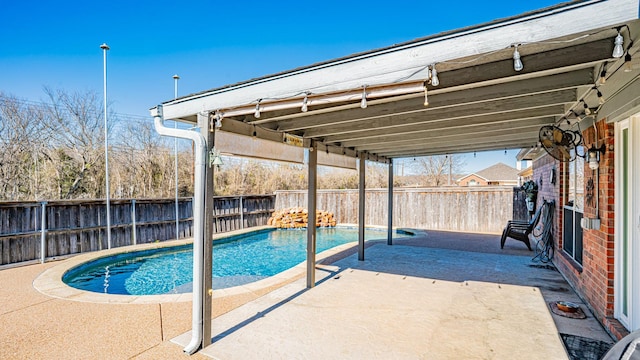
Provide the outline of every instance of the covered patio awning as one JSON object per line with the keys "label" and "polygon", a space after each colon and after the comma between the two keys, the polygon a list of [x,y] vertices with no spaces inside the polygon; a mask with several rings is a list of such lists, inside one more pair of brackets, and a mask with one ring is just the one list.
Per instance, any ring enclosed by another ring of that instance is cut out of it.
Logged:
{"label": "covered patio awning", "polygon": [[[355,157],[356,152],[364,153],[369,160],[385,162],[392,158],[529,147],[538,143],[538,131],[541,126],[551,124],[574,125],[585,113],[585,104],[592,112],[599,107],[598,90],[606,100],[619,85],[599,85],[600,74],[604,74],[607,82],[625,82],[622,69],[625,58],[613,58],[614,40],[619,31],[624,38],[623,47],[633,58],[638,45],[631,42],[638,35],[638,0],[591,0],[574,1],[507,19],[435,35],[380,49],[308,66],[182,97],[163,104],[165,118],[195,123],[197,113],[205,112],[222,126],[219,130],[284,143],[301,140],[306,147],[314,139],[320,150]],[[517,48],[523,67],[519,72],[514,69],[514,53]],[[434,81],[434,68],[439,81]]]}
{"label": "covered patio awning", "polygon": [[[201,133],[196,136],[183,130],[182,136],[197,141],[204,150],[195,157],[208,182],[206,192],[196,185],[195,200],[211,199],[212,179],[203,161],[212,146],[225,153],[300,162],[303,148],[309,148],[309,223],[314,223],[315,211],[316,166],[321,163],[355,168],[355,158],[386,163],[391,167],[395,158],[532,147],[538,143],[540,128],[545,125],[557,125],[563,128],[584,127],[633,103],[640,103],[640,97],[618,96],[627,86],[639,86],[640,56],[635,57],[640,41],[639,0],[579,0],[489,23],[443,33],[372,51],[361,53],[178,98],[151,109],[158,129],[168,136],[173,131],[161,125],[164,119],[198,123]],[[194,223],[194,251],[194,275],[198,271],[202,278],[194,281],[193,339],[184,351],[191,352],[209,344],[211,280],[210,252],[198,260],[195,251],[197,242],[200,251],[209,244],[208,230],[197,229]],[[359,226],[359,260],[364,259],[364,161],[360,161]],[[315,226],[308,229],[307,262],[307,287],[315,283]],[[389,242],[391,242],[393,171],[389,170]],[[194,219],[207,226],[207,204],[194,212]],[[252,138],[263,140],[270,147],[247,145],[242,140]]]}

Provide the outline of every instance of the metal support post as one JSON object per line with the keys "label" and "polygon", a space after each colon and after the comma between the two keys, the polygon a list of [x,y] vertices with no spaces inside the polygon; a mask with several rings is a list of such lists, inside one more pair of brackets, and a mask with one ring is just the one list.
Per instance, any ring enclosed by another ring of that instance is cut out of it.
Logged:
{"label": "metal support post", "polygon": [[394,160],[390,159],[388,170],[389,175],[388,176],[388,223],[387,244],[392,246],[393,232],[393,195],[394,189],[393,185],[394,175],[393,161]]}
{"label": "metal support post", "polygon": [[[212,296],[213,292],[212,285],[212,246],[213,224],[213,197],[215,196],[214,187],[214,171],[215,167],[211,163],[211,159],[207,159],[207,165],[205,168],[205,197],[204,216],[205,220],[204,225],[204,256],[203,263],[204,269],[203,284],[199,285],[203,287],[203,307],[202,311],[203,317],[203,327],[202,332],[203,336],[202,343],[202,349],[211,344],[211,316]],[[207,150],[206,152],[208,157],[215,144],[215,127],[210,123],[208,114],[198,114],[198,123],[201,132],[206,142]]]}
{"label": "metal support post", "polygon": [[46,258],[46,234],[47,230],[46,221],[46,206],[47,202],[42,201],[41,204],[41,247],[40,251],[41,259],[41,263],[44,263]]}
{"label": "metal support post", "polygon": [[365,251],[364,243],[365,241],[365,202],[366,198],[365,189],[365,180],[366,166],[365,153],[360,153],[359,162],[359,174],[358,217],[358,261],[364,261]]}
{"label": "metal support post", "polygon": [[244,229],[244,211],[243,202],[243,198],[244,197],[240,196],[240,205],[239,203],[240,211],[240,229]]}
{"label": "metal support post", "polygon": [[131,209],[132,229],[132,241],[133,245],[137,245],[137,238],[136,209],[136,200],[132,198]]}
{"label": "metal support post", "polygon": [[317,184],[317,146],[313,140],[309,149],[308,178],[308,215],[307,238],[307,288],[311,288],[315,286],[315,273],[316,251],[316,206]]}

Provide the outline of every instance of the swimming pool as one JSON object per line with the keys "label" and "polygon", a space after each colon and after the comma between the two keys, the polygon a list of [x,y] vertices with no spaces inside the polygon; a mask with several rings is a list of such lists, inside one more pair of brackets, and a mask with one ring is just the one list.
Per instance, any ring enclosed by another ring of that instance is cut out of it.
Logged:
{"label": "swimming pool", "polygon": [[[192,291],[192,270],[193,258],[192,245],[180,246],[125,253],[98,259],[82,264],[71,269],[64,274],[63,281],[68,285],[78,289],[109,294],[137,295],[178,294]],[[283,230],[267,229],[251,233],[230,237],[214,242],[213,249],[213,289],[219,289],[246,284],[272,276],[303,262],[306,258],[306,230]],[[317,228],[316,244],[318,253],[342,244],[357,241],[358,235],[357,229],[351,228]],[[367,240],[386,237],[386,230],[367,229],[364,236]],[[394,238],[412,236],[409,232],[399,230],[394,233]]]}

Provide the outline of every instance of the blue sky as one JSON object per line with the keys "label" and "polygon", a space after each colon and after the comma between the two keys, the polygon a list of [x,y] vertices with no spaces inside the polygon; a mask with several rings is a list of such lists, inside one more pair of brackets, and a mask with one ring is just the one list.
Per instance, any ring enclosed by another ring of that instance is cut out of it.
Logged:
{"label": "blue sky", "polygon": [[[297,2],[211,1],[58,1],[6,0],[0,9],[0,92],[33,101],[46,101],[43,86],[70,91],[94,91],[102,95],[102,50],[98,47],[105,42],[112,48],[108,53],[108,92],[110,105],[115,112],[148,117],[148,108],[173,97],[174,87],[172,75],[179,74],[179,94],[184,95],[281,71],[467,26],[478,24],[557,4],[559,0],[537,1],[347,1]],[[513,151],[508,156],[482,153],[467,160],[469,171],[477,171],[500,160],[514,166]]]}

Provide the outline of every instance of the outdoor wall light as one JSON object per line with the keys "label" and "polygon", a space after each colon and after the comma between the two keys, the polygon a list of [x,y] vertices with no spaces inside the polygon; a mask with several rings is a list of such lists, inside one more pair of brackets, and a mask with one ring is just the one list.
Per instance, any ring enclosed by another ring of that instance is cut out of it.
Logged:
{"label": "outdoor wall light", "polygon": [[600,155],[605,153],[606,149],[605,143],[601,145],[601,146],[597,148],[593,145],[588,149],[587,154],[587,158],[588,164],[590,169],[595,170],[599,168]]}

